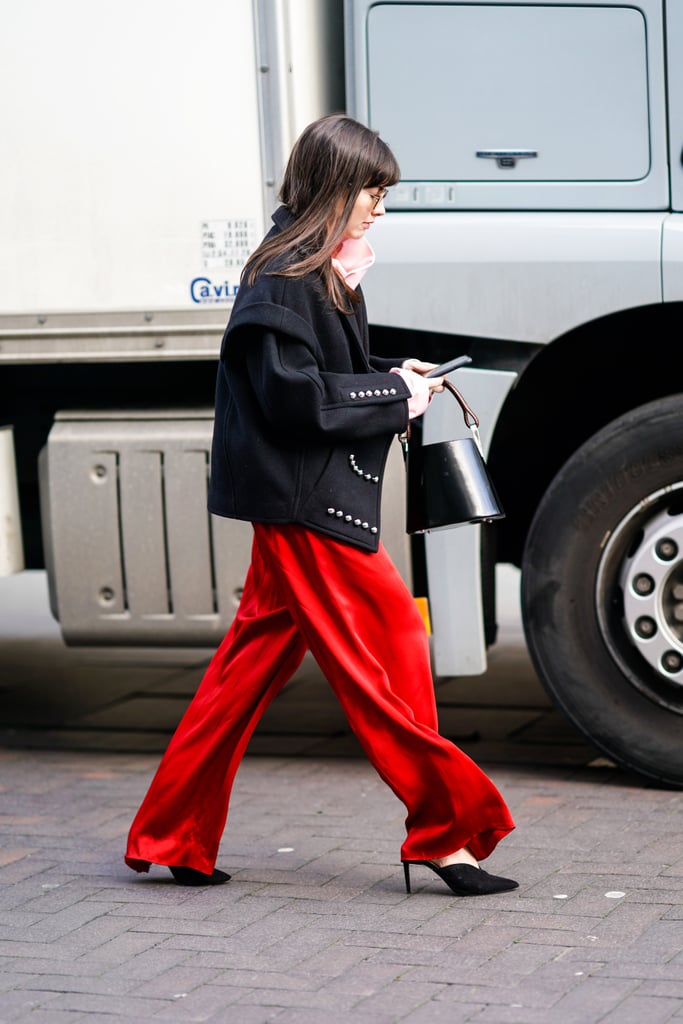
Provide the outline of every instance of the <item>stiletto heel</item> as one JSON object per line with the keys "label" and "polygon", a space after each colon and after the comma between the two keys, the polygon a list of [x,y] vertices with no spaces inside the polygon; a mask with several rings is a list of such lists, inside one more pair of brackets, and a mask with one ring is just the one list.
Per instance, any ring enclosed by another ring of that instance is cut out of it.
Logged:
{"label": "stiletto heel", "polygon": [[518,883],[514,880],[492,875],[479,867],[466,863],[454,863],[441,867],[432,861],[428,860],[411,860],[403,862],[406,885],[406,892],[411,893],[409,871],[409,865],[421,865],[430,869],[442,879],[453,893],[460,896],[487,895],[512,890],[518,887]]}

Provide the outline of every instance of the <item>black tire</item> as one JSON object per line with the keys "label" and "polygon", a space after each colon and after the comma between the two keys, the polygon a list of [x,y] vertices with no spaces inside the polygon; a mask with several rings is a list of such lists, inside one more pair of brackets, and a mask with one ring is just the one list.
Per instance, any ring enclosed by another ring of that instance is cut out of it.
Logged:
{"label": "black tire", "polygon": [[556,476],[536,510],[523,553],[521,596],[524,628],[532,662],[548,694],[590,741],[616,763],[648,779],[683,789],[683,394],[642,405],[610,423],[575,452]]}

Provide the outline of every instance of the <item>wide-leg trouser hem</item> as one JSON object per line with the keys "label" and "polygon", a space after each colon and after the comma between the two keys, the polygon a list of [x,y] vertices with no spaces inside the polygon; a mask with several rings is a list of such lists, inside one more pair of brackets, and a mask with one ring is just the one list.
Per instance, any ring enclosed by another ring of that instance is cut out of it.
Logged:
{"label": "wide-leg trouser hem", "polygon": [[439,735],[426,631],[409,592],[382,546],[376,554],[368,554],[301,527],[255,525],[252,561],[237,616],[211,663],[166,752],[130,831],[126,861],[185,865],[209,874],[213,869],[228,810],[231,789],[241,757],[264,710],[289,679],[309,648],[336,694],[350,724],[375,769],[407,808],[407,836],[400,853],[403,860],[442,857],[467,844],[476,858],[484,859],[514,824],[500,793],[482,770],[455,745]]}

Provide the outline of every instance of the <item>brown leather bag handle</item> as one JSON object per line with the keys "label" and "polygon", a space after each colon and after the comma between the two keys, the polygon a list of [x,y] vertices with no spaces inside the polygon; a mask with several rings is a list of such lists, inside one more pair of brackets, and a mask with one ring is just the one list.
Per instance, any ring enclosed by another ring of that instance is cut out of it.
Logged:
{"label": "brown leather bag handle", "polygon": [[[461,393],[448,379],[444,379],[443,384],[445,389],[449,391],[456,399],[459,403],[461,407],[465,424],[471,431],[481,452],[481,444],[478,433],[479,419],[474,411]],[[406,454],[407,452],[407,446],[411,436],[411,428],[409,423],[404,432],[398,437]]]}
{"label": "brown leather bag handle", "polygon": [[479,427],[479,419],[458,389],[447,379],[444,379],[444,387],[454,395],[462,408],[464,419],[466,426],[471,429],[473,425]]}

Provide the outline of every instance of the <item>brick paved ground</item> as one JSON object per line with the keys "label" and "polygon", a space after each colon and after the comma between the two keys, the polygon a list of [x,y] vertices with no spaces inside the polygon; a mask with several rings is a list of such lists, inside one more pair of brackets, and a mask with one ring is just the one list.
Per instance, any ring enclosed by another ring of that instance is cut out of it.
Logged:
{"label": "brick paved ground", "polygon": [[520,879],[520,889],[497,897],[457,899],[430,873],[414,869],[414,895],[406,896],[397,855],[403,834],[403,809],[362,758],[323,682],[308,665],[266,715],[240,770],[219,863],[234,875],[229,885],[212,889],[179,889],[161,867],[139,877],[122,864],[125,834],[172,729],[207,660],[197,651],[172,664],[159,655],[65,652],[47,632],[0,643],[0,997],[0,1023],[187,1022],[307,1024],[656,1024],[683,1021],[683,794],[647,785],[607,764],[550,706],[541,693],[513,629],[492,657],[492,671],[477,680],[444,681],[437,690],[443,729],[487,769],[506,796],[518,825],[485,866]]}
{"label": "brick paved ground", "polygon": [[505,895],[464,899],[453,898],[435,877],[414,868],[414,895],[406,896],[397,859],[403,833],[402,808],[363,759],[248,756],[241,767],[219,863],[234,875],[229,885],[212,889],[179,889],[161,867],[142,877],[121,863],[125,833],[158,759],[154,755],[6,749],[0,755],[0,1021],[52,1024],[118,1019],[135,1024],[193,1021],[294,1024],[433,1024],[475,1021],[479,1024],[651,1024],[683,1018],[683,794],[643,786],[608,767],[488,766],[513,810],[518,826],[486,863],[491,869],[520,879],[520,890]]}

